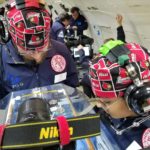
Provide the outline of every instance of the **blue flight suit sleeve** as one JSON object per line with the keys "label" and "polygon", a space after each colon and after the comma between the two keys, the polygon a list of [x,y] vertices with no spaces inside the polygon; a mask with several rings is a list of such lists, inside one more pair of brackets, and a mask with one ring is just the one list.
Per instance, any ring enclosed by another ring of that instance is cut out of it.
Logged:
{"label": "blue flight suit sleeve", "polygon": [[84,30],[87,30],[88,26],[88,23],[85,17],[81,15],[78,17],[79,18],[75,20],[72,18],[71,17],[70,24],[71,27],[76,26],[79,28],[77,30],[78,34],[78,35],[82,35]]}
{"label": "blue flight suit sleeve", "polygon": [[81,16],[81,22],[82,20],[81,26],[78,26],[78,31],[81,32],[79,31],[84,32],[82,31],[87,30],[88,26],[88,23],[85,17],[83,16]]}
{"label": "blue flight suit sleeve", "polygon": [[119,26],[117,29],[117,39],[122,41],[126,43],[126,39],[125,34],[123,27],[124,26]]}

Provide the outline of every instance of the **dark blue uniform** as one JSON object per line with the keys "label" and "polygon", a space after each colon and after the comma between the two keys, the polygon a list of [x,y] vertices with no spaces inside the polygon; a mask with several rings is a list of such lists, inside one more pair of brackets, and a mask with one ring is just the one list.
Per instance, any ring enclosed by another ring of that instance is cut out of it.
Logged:
{"label": "dark blue uniform", "polygon": [[51,47],[46,58],[41,64],[37,65],[30,64],[26,64],[23,59],[17,52],[11,40],[5,45],[2,46],[1,51],[2,60],[1,63],[1,85],[1,92],[0,90],[1,97],[4,96],[4,88],[6,92],[8,92],[26,89],[37,87],[45,86],[53,84],[58,83],[60,82],[70,86],[75,87],[78,85],[78,80],[76,68],[73,60],[68,49],[67,49],[65,45],[59,42],[52,40],[51,43]]}
{"label": "dark blue uniform", "polygon": [[52,39],[59,41],[63,43],[65,43],[64,40],[66,30],[64,25],[58,20],[54,22],[52,26],[50,34]]}
{"label": "dark blue uniform", "polygon": [[78,27],[77,31],[77,35],[83,35],[83,31],[87,29],[88,28],[88,24],[87,21],[84,16],[80,15],[79,16],[75,21],[74,18],[71,18],[70,23],[71,28],[73,26],[77,26]]}

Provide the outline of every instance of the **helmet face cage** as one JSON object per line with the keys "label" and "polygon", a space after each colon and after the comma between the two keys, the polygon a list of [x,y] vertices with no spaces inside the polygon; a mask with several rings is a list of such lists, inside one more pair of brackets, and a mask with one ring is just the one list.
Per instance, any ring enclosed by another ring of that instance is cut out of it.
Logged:
{"label": "helmet face cage", "polygon": [[10,33],[13,40],[19,48],[22,48],[20,49],[26,52],[24,53],[31,51],[43,51],[45,47],[46,46],[47,46],[49,41],[50,23],[50,17],[48,13],[45,9],[37,8],[25,8],[27,9],[18,10],[14,7],[10,9],[7,14],[8,24],[9,24],[8,29]]}

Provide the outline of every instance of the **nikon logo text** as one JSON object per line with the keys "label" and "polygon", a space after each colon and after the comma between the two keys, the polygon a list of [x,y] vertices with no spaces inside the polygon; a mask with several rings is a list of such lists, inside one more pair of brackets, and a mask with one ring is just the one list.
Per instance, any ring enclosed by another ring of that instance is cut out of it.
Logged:
{"label": "nikon logo text", "polygon": [[[50,138],[48,139],[54,138],[58,138],[59,136],[59,132],[57,127],[48,127],[46,128],[41,128],[39,139],[41,140],[46,139]],[[73,135],[73,127],[70,127],[69,129],[70,135]]]}

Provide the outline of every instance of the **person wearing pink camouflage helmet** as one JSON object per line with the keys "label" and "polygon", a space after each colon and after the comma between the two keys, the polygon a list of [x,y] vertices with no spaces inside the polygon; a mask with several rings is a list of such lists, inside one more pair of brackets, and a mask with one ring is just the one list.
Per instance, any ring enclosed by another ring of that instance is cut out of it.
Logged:
{"label": "person wearing pink camouflage helmet", "polygon": [[150,55],[148,50],[142,47],[138,44],[132,43],[124,43],[120,41],[109,41],[103,45],[100,49],[100,56],[94,60],[91,64],[89,73],[92,87],[92,89],[96,97],[98,97],[97,106],[104,109],[111,117],[116,118],[122,118],[129,117],[142,116],[150,112],[149,106],[150,104],[150,74]]}

